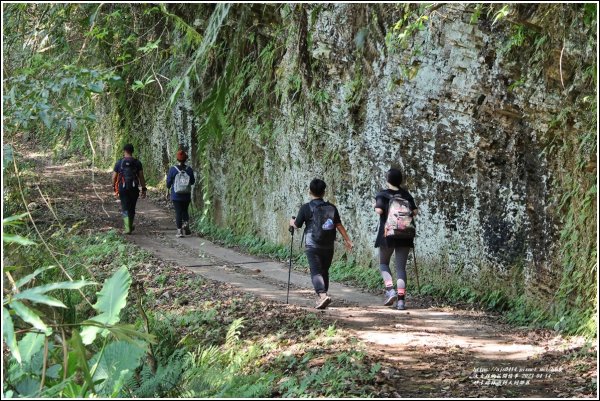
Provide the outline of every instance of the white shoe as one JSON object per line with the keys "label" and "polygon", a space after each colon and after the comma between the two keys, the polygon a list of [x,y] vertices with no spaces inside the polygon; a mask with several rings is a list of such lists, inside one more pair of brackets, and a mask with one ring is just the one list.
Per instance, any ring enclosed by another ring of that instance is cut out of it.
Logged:
{"label": "white shoe", "polygon": [[317,300],[315,308],[318,309],[325,309],[331,302],[331,298],[326,294],[328,293],[321,293],[317,295]]}
{"label": "white shoe", "polygon": [[176,237],[179,238],[183,237],[184,236],[182,230],[183,229],[177,229]]}

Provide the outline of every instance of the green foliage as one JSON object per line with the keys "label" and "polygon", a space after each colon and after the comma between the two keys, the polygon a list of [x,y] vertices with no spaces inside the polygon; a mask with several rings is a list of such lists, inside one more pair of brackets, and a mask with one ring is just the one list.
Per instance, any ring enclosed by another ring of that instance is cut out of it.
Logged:
{"label": "green foliage", "polygon": [[280,359],[280,363],[286,363],[289,369],[296,369],[307,372],[301,377],[290,377],[279,385],[279,389],[283,397],[326,397],[331,398],[352,396],[357,397],[369,396],[368,390],[364,390],[364,385],[373,382],[381,367],[380,365],[374,365],[370,368],[364,364],[363,360],[365,356],[362,352],[353,351],[349,352],[342,352],[335,356],[327,358],[322,366],[308,369],[307,365],[313,356],[309,353],[300,362],[295,358],[284,357]]}
{"label": "green foliage", "polygon": [[[96,304],[92,307],[101,314],[92,318],[87,322],[96,322],[102,325],[113,325],[119,321],[119,316],[121,311],[126,304],[126,300],[131,282],[131,278],[126,266],[123,266],[112,275],[105,283],[101,291],[97,294],[98,298]],[[81,335],[84,344],[89,346],[95,339],[97,334],[101,333],[105,338],[108,334],[108,330],[102,330],[97,326],[87,326],[82,330]]]}
{"label": "green foliage", "polygon": [[193,56],[191,61],[184,73],[178,78],[173,80],[174,84],[172,93],[169,99],[169,104],[174,105],[177,98],[184,86],[188,85],[192,76],[198,77],[199,75],[206,66],[207,57],[205,56],[215,42],[231,6],[230,4],[217,4],[208,22],[208,25],[203,39]]}
{"label": "green foliage", "polygon": [[473,24],[477,24],[479,21],[483,7],[483,4],[477,4],[474,9],[471,15],[470,19],[470,23]]}
{"label": "green foliage", "polygon": [[140,364],[140,359],[145,354],[145,349],[141,347],[132,346],[131,343],[124,341],[114,341],[107,345],[100,354],[96,354],[90,359],[89,364],[92,368],[94,372],[92,378],[94,382],[101,382],[96,387],[97,394],[101,396],[116,397],[120,395],[124,385],[133,375],[135,370]]}
{"label": "green foliage", "polygon": [[326,90],[320,89],[313,94],[313,96],[314,102],[319,105],[323,105],[329,101],[329,94]]}
{"label": "green foliage", "polygon": [[[15,395],[30,397],[57,396],[80,397],[87,395],[116,396],[120,394],[124,384],[131,376],[139,364],[144,351],[145,342],[138,342],[140,338],[151,342],[151,337],[142,335],[124,325],[117,325],[118,319],[111,319],[110,331],[118,338],[125,341],[110,342],[106,339],[101,349],[88,360],[88,353],[77,330],[73,330],[71,342],[61,344],[47,336],[52,332],[36,314],[37,322],[24,319],[45,334],[29,333],[17,342],[14,337],[13,325],[10,321],[10,314],[5,310],[3,329],[9,346],[18,345],[17,349],[11,349],[14,359],[9,366],[9,376],[4,386]],[[114,302],[108,302],[111,308],[105,308],[106,303],[105,294],[117,294],[116,298],[121,298],[119,291],[110,287],[119,286],[115,280],[123,281],[122,273],[118,272],[107,281],[100,292],[98,305],[102,306],[101,310],[112,311]],[[43,286],[33,287],[27,291],[38,290],[40,294],[62,288],[80,288],[81,283],[68,282],[47,284]],[[4,302],[12,307],[19,316],[23,315],[18,301],[9,301]],[[80,373],[85,377],[82,385],[77,378]],[[27,277],[23,282],[28,282],[34,277]],[[63,359],[64,352],[68,355],[67,360]],[[63,331],[68,328],[59,325]],[[84,321],[81,325],[92,324]]]}
{"label": "green foliage", "polygon": [[270,395],[275,375],[265,372],[247,373],[248,368],[259,358],[263,355],[264,351],[261,346],[253,345],[245,348],[239,339],[240,331],[243,323],[242,319],[236,319],[231,324],[227,332],[225,344],[221,348],[214,346],[200,347],[194,352],[187,355],[182,386],[185,390],[183,395],[187,397],[236,397],[240,398],[255,397],[265,397]]}
{"label": "green foliage", "polygon": [[[561,5],[547,5],[541,10],[542,20],[536,23],[542,28],[540,33],[509,21],[509,35],[504,49],[510,57],[517,58],[516,48],[530,44],[534,45],[519,51],[520,63],[528,65],[539,77],[553,55],[552,48],[563,48],[566,36],[579,50],[570,50],[571,55],[577,53],[576,60],[569,60],[575,71],[570,82],[564,82],[561,71],[561,85],[567,85],[567,90],[582,93],[575,99],[565,99],[564,105],[550,125],[551,129],[544,135],[545,148],[544,152],[554,172],[550,194],[557,208],[556,219],[560,228],[560,241],[559,262],[562,268],[562,276],[556,294],[551,301],[551,307],[545,309],[538,319],[557,330],[591,336],[596,336],[597,296],[596,288],[597,278],[597,249],[595,229],[597,218],[594,206],[597,202],[596,169],[590,167],[590,161],[595,159],[597,135],[597,105],[595,100],[597,93],[597,83],[594,74],[587,71],[596,71],[595,61],[585,56],[587,48],[598,48],[595,40],[596,24],[588,24],[590,17],[595,17],[596,7],[595,3],[591,8],[584,5],[573,7]],[[511,5],[505,5],[497,15],[503,18],[517,12]],[[571,29],[580,21],[584,22],[586,29]],[[576,119],[580,122],[576,128],[572,124]],[[570,27],[562,21],[571,21]],[[532,309],[524,305],[521,310]]]}
{"label": "green foliage", "polygon": [[355,285],[370,290],[377,290],[382,288],[382,280],[379,270],[359,265],[354,257],[343,257],[340,260],[333,262],[330,271],[330,279],[336,281],[347,283],[351,285]]}
{"label": "green foliage", "polygon": [[356,110],[362,101],[364,94],[364,86],[362,72],[362,68],[358,68],[355,73],[353,80],[348,83],[345,97],[345,101],[348,106],[350,110]]}
{"label": "green foliage", "polygon": [[420,5],[416,9],[415,5],[408,4],[404,4],[402,16],[393,26],[391,31],[391,35],[388,39],[392,39],[399,44],[402,49],[408,49],[410,42],[417,32],[424,30],[429,19],[429,15],[425,11],[432,6]]}
{"label": "green foliage", "polygon": [[23,218],[29,214],[23,214],[11,216],[4,218],[2,223],[3,231],[2,236],[4,244],[8,244],[15,243],[22,246],[35,245],[35,242],[29,239],[19,235],[10,233],[5,230],[8,228],[15,227],[21,225]]}
{"label": "green foliage", "polygon": [[92,110],[94,95],[103,93],[109,83],[121,80],[111,72],[105,73],[95,70],[67,65],[57,69],[51,63],[33,60],[33,66],[22,71],[17,75],[13,75],[5,82],[7,93],[3,98],[4,107],[7,111],[6,116],[6,127],[10,133],[22,128],[29,129],[43,124],[45,128],[55,132],[62,130],[71,130],[85,124],[97,120]]}
{"label": "green foliage", "polygon": [[186,352],[184,348],[175,351],[169,356],[167,360],[160,362],[154,374],[152,373],[151,369],[147,364],[143,365],[142,369],[139,374],[139,383],[132,379],[126,384],[126,392],[137,398],[153,398],[171,396],[178,396],[180,392],[179,385],[184,367],[184,360]]}

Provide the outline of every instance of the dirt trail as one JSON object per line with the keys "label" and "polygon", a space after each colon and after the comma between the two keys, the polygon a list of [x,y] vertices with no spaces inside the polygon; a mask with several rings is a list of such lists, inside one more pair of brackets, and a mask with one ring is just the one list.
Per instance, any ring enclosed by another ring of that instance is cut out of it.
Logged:
{"label": "dirt trail", "polygon": [[[572,396],[582,391],[568,391],[573,386],[585,386],[576,369],[541,374],[562,361],[565,351],[581,347],[581,339],[564,339],[549,331],[514,328],[500,322],[498,317],[479,312],[432,307],[426,300],[408,295],[406,312],[381,305],[382,297],[334,282],[329,288],[333,301],[328,310],[316,312],[324,318],[337,321],[337,325],[349,330],[368,345],[370,358],[398,368],[385,368],[383,372],[389,379],[398,383],[391,393],[397,396],[433,396],[448,397],[457,394],[479,397],[500,396],[543,397]],[[161,259],[186,267],[210,280],[228,283],[245,292],[283,304],[286,298],[288,268],[285,264],[248,255],[218,245],[196,235],[179,239],[174,236],[174,216],[156,194],[155,199],[139,200],[134,234],[125,238]],[[75,191],[71,200],[60,193],[48,194],[59,218],[64,221],[75,215],[87,215],[99,230],[122,227],[118,203],[111,194],[109,172],[95,170],[95,183],[89,182],[83,187],[73,184],[73,180],[80,180],[82,172],[67,165],[53,166],[44,161],[40,185],[42,190],[58,185]],[[290,304],[313,311],[313,293],[309,276],[293,270],[291,277]],[[516,374],[520,368],[523,382],[496,386],[481,377],[486,374]],[[476,369],[510,369],[509,373],[488,372],[478,373]],[[44,160],[44,156],[30,155],[30,159]],[[83,167],[87,174],[91,174],[91,169]]]}

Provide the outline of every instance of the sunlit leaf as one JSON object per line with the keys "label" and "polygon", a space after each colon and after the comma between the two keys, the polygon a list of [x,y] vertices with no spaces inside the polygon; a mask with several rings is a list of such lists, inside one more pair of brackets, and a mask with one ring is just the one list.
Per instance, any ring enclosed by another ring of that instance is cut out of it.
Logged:
{"label": "sunlit leaf", "polygon": [[44,335],[39,333],[27,333],[18,343],[19,350],[21,357],[23,363],[27,364],[31,362],[32,357],[42,349],[44,342]]}
{"label": "sunlit leaf", "polygon": [[[19,215],[14,215],[7,217],[3,219],[3,225],[9,225],[9,223],[15,224],[13,223],[21,220],[28,215],[28,213],[24,213]],[[20,224],[20,221],[19,223],[16,224]]]}
{"label": "sunlit leaf", "polygon": [[[111,325],[118,322],[120,312],[126,304],[126,300],[131,282],[131,277],[126,266],[123,266],[113,274],[110,278],[106,280],[100,292],[97,293],[97,303],[93,306],[100,314],[90,320],[107,325]],[[105,337],[109,332],[96,327],[88,326],[82,329],[81,334],[82,340],[84,344],[89,345],[95,340],[96,336],[100,331]]]}
{"label": "sunlit leaf", "polygon": [[5,233],[3,235],[3,242],[8,243],[17,243],[17,244],[25,246],[36,245],[36,243],[24,237],[18,235]]}
{"label": "sunlit leaf", "polygon": [[18,363],[21,363],[21,357],[17,342],[13,324],[12,319],[8,310],[3,307],[2,332],[2,337],[6,343],[10,350],[13,356]]}
{"label": "sunlit leaf", "polygon": [[97,394],[107,396],[119,392],[120,388],[117,384],[125,379],[130,378],[133,374],[135,369],[140,365],[141,359],[145,352],[145,348],[133,345],[127,342],[121,341],[116,341],[109,344],[105,347],[104,352],[94,355],[88,363],[92,366],[94,383],[101,380],[103,381],[96,386]]}
{"label": "sunlit leaf", "polygon": [[59,289],[79,289],[85,286],[98,284],[90,281],[82,280],[76,280],[78,281],[73,281],[53,283],[48,284],[39,286],[29,289],[30,292],[41,294],[51,291]]}
{"label": "sunlit leaf", "polygon": [[41,319],[35,312],[26,306],[22,303],[18,301],[12,301],[9,305],[16,313],[23,320],[31,325],[35,328],[43,332],[47,335],[50,335],[52,331]]}
{"label": "sunlit leaf", "polygon": [[12,299],[15,300],[23,300],[21,299],[32,301],[30,302],[45,304],[49,306],[59,307],[63,308],[67,308],[67,306],[56,298],[49,296],[33,292],[29,290],[27,290],[15,295]]}
{"label": "sunlit leaf", "polygon": [[55,267],[56,266],[45,266],[47,267],[42,267],[37,269],[32,273],[23,277],[15,282],[16,286],[18,288],[19,288],[28,283],[34,278],[38,275],[45,271],[46,271]]}

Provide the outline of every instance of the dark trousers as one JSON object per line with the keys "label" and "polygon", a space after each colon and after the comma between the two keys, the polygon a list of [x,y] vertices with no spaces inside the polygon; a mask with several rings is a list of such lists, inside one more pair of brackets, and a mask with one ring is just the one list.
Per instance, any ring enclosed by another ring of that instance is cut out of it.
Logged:
{"label": "dark trousers", "polygon": [[402,291],[403,294],[406,287],[407,281],[406,266],[410,249],[409,247],[396,247],[392,248],[387,246],[385,242],[379,247],[380,265],[380,271],[386,288],[393,287],[393,281],[390,264],[392,253],[395,253],[396,257],[395,263],[397,276],[397,289]]}
{"label": "dark trousers", "polygon": [[178,201],[172,200],[175,209],[176,219],[176,223],[177,229],[182,229],[182,222],[189,222],[189,214],[188,209],[191,201]]}
{"label": "dark trousers", "polygon": [[305,252],[309,263],[312,283],[316,293],[324,293],[328,292],[329,282],[329,269],[333,260],[334,249],[306,248]]}
{"label": "dark trousers", "polygon": [[130,217],[130,222],[132,225],[135,215],[135,210],[138,198],[139,198],[139,189],[124,190],[122,188],[119,192],[119,196],[121,203],[121,209],[123,217]]}

